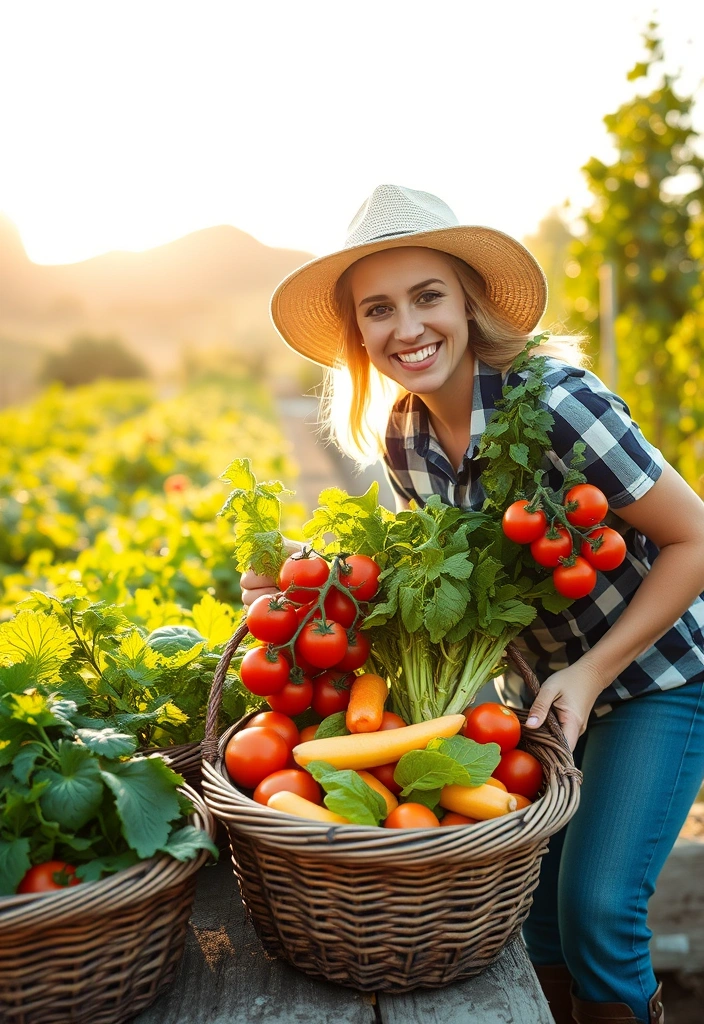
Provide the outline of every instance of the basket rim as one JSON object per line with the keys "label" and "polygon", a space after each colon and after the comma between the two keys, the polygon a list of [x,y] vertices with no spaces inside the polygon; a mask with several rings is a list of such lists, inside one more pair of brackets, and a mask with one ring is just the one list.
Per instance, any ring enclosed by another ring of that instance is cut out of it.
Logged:
{"label": "basket rim", "polygon": [[[0,924],[5,930],[11,926],[22,927],[46,923],[57,924],[70,917],[88,915],[137,902],[144,898],[145,885],[149,885],[152,891],[158,891],[176,885],[198,870],[212,854],[204,849],[188,861],[179,861],[165,853],[161,853],[99,880],[87,882],[55,892],[31,894],[18,894],[0,897]],[[193,803],[193,811],[188,815],[187,822],[203,830],[214,841],[217,823],[202,797],[185,783],[177,788]]]}

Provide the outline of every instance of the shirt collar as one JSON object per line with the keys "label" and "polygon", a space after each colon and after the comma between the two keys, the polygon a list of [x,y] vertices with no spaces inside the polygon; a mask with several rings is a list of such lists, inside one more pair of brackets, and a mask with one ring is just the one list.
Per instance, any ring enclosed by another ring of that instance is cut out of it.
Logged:
{"label": "shirt collar", "polygon": [[[473,459],[488,422],[496,407],[496,403],[502,396],[504,378],[501,372],[475,357],[474,361],[473,378],[472,408],[470,422],[470,441],[465,457]],[[438,444],[431,427],[428,411],[420,396],[410,393],[409,398],[407,428],[404,432],[403,445],[405,449],[415,449],[421,457],[426,458],[432,439]]]}

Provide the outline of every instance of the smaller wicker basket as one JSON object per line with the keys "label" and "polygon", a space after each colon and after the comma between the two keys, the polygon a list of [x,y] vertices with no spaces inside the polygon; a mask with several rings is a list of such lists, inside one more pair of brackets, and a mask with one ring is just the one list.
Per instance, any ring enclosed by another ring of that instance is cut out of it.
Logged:
{"label": "smaller wicker basket", "polygon": [[[183,948],[193,900],[196,873],[210,855],[205,850],[192,860],[184,863],[162,854],[98,882],[86,883],[44,896],[25,895],[0,898],[0,1020],[5,1024],[120,1024],[148,1007],[173,978]],[[214,837],[215,824],[201,798],[188,785],[181,788],[195,806],[189,822]]]}
{"label": "smaller wicker basket", "polygon": [[[208,806],[229,831],[234,868],[243,898],[266,951],[283,957],[308,974],[365,991],[407,992],[417,987],[440,987],[478,973],[495,961],[508,941],[517,934],[529,911],[549,837],[566,824],[578,807],[580,775],[554,715],[540,730],[523,730],[521,745],[541,761],[547,781],[542,796],[524,810],[470,826],[434,829],[388,829],[349,825],[333,826],[305,821],[258,804],[236,788],[229,779],[223,760],[225,744],[250,716],[231,726],[217,742],[216,725],[222,685],[229,661],[247,631],[243,625],[232,638],[214,677],[203,745],[203,790]],[[511,657],[535,694],[539,683],[517,650],[509,650]],[[517,712],[524,722],[528,712]]]}

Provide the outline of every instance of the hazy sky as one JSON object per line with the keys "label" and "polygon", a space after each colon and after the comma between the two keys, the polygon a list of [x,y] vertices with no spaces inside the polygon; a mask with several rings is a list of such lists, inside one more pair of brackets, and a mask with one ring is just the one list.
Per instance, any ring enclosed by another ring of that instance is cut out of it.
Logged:
{"label": "hazy sky", "polygon": [[[143,249],[213,224],[231,223],[269,244],[323,253],[342,246],[347,224],[366,195],[380,182],[393,182],[440,194],[465,223],[489,224],[520,237],[533,230],[546,211],[569,197],[578,208],[587,198],[579,168],[592,154],[608,158],[610,151],[602,119],[644,84],[625,82],[625,73],[643,53],[640,35],[655,8],[643,0],[493,0],[423,0],[252,0],[241,2],[129,0],[0,0],[0,209],[17,224],[30,256],[38,262],[71,262],[114,248]],[[695,90],[704,75],[704,4],[691,0],[667,0],[659,12],[669,68],[683,68],[682,87]],[[704,103],[700,86],[696,121],[704,131]]]}

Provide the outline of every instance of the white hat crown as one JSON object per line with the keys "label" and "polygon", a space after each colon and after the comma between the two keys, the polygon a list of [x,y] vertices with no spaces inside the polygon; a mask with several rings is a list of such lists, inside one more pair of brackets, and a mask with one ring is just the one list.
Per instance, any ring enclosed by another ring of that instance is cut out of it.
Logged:
{"label": "white hat crown", "polygon": [[348,235],[344,245],[345,249],[396,237],[457,226],[459,222],[452,210],[439,198],[429,193],[389,184],[377,186],[361,206],[348,228]]}

